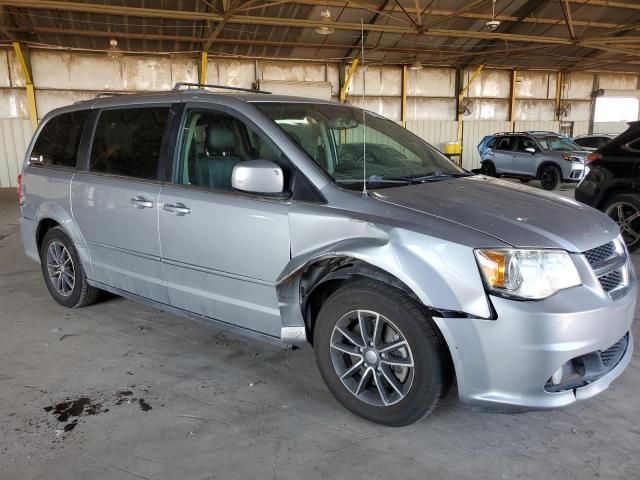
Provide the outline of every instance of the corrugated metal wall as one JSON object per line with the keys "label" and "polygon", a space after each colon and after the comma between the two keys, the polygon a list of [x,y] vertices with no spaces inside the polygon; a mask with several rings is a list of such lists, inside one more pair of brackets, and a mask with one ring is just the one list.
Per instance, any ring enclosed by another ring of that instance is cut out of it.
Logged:
{"label": "corrugated metal wall", "polygon": [[573,136],[575,137],[580,135],[584,135],[589,133],[589,129],[590,123],[589,121],[576,121],[578,122],[573,122]]}
{"label": "corrugated metal wall", "polygon": [[457,140],[457,128],[458,122],[454,121],[411,121],[406,123],[406,128],[420,137],[438,149],[443,150],[445,143]]}
{"label": "corrugated metal wall", "polygon": [[[48,51],[34,49],[31,54],[38,112],[41,118],[51,109],[81,100],[93,98],[97,91],[117,91],[166,90],[179,81],[197,81],[197,59],[186,57],[128,55],[114,59],[103,54]],[[559,123],[555,120],[556,72],[517,71],[515,88],[515,122],[509,122],[512,72],[505,70],[485,69],[470,86],[468,96],[474,106],[471,114],[463,116],[463,165],[467,168],[476,168],[480,162],[475,148],[483,136],[497,131],[526,130],[559,130]],[[407,71],[407,128],[442,150],[445,142],[457,140],[456,87],[456,71],[452,68],[425,68],[418,71]],[[336,63],[210,58],[207,70],[207,82],[249,88],[258,80],[310,82],[328,82],[331,86],[331,96],[335,99],[339,93],[339,70],[347,66]],[[0,186],[12,185],[32,128],[22,119],[27,115],[24,85],[14,51],[0,48],[0,118],[10,118],[9,123],[3,123],[0,150]],[[357,70],[347,96],[347,103],[365,107],[398,122],[401,118],[402,70],[400,66],[369,65],[366,71]],[[562,122],[573,122],[573,135],[588,133],[591,110],[591,94],[594,88],[636,89],[638,76],[573,73],[563,77],[561,106],[567,113]],[[622,132],[626,127],[625,123],[595,123],[594,132]],[[471,78],[474,69],[462,71],[463,84]]]}
{"label": "corrugated metal wall", "polygon": [[17,179],[24,157],[27,147],[32,135],[32,128],[31,123],[28,119],[16,118],[14,119],[0,119],[0,188],[15,187]]}
{"label": "corrugated metal wall", "polygon": [[558,132],[560,127],[560,122],[554,121],[515,121],[514,124],[514,131],[549,131]]}

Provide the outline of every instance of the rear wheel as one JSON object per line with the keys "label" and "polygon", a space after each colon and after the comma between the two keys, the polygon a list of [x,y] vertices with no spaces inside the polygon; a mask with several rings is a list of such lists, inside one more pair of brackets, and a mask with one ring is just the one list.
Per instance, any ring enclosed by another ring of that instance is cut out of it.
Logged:
{"label": "rear wheel", "polygon": [[481,166],[480,170],[481,174],[493,177],[496,177],[497,175],[496,169],[494,164],[490,161],[484,161]]}
{"label": "rear wheel", "polygon": [[540,173],[540,179],[543,189],[548,190],[553,190],[557,187],[560,182],[561,178],[561,174],[559,169],[552,165],[548,165],[543,167]]}
{"label": "rear wheel", "polygon": [[450,380],[446,347],[431,320],[417,303],[400,290],[372,281],[360,281],[342,288],[333,294],[324,304],[318,315],[314,335],[315,356],[321,374],[330,391],[351,412],[366,419],[388,426],[403,426],[415,422],[434,411]]}
{"label": "rear wheel", "polygon": [[57,227],[51,229],[45,234],[40,251],[41,266],[46,285],[52,297],[60,304],[67,307],[80,307],[90,305],[96,301],[100,290],[89,285],[84,270],[72,241],[61,228]]}
{"label": "rear wheel", "polygon": [[637,195],[629,194],[620,194],[612,198],[603,211],[619,225],[622,236],[629,250],[634,251],[640,248],[640,200]]}

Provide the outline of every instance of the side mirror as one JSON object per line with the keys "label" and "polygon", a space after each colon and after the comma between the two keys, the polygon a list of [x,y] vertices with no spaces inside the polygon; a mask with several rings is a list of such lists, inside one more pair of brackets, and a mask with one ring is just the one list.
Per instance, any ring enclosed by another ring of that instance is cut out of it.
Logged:
{"label": "side mirror", "polygon": [[284,178],[282,170],[278,165],[273,162],[266,160],[251,160],[237,163],[233,168],[231,182],[233,188],[240,191],[249,193],[278,196],[283,194],[284,186]]}
{"label": "side mirror", "polygon": [[528,147],[524,149],[525,151],[526,152],[527,152],[533,155],[534,154],[536,153],[536,149],[532,147]]}

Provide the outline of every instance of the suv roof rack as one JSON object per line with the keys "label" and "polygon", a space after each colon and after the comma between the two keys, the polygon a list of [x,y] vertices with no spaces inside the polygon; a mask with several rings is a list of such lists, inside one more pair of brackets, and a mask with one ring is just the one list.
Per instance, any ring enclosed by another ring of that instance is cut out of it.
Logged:
{"label": "suv roof rack", "polygon": [[226,90],[247,92],[254,93],[271,94],[271,92],[261,90],[257,89],[252,89],[212,84],[201,83],[185,82],[177,82],[173,88],[174,91],[179,90],[183,87],[192,88],[190,87],[201,88],[213,88]]}

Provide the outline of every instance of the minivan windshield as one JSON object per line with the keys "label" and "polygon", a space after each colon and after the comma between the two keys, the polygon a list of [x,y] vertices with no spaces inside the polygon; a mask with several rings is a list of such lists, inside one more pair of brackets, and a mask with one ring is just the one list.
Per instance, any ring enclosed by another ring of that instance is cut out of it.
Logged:
{"label": "minivan windshield", "polygon": [[562,151],[569,151],[582,150],[582,147],[581,147],[570,139],[559,135],[545,135],[541,136],[536,136],[536,138],[540,143],[545,150]]}
{"label": "minivan windshield", "polygon": [[396,123],[375,114],[352,107],[328,104],[260,102],[253,104],[266,114],[318,164],[337,183],[346,188],[361,189],[365,175],[365,163],[367,184],[373,188],[383,188],[437,180],[447,178],[470,175],[434,148]]}

